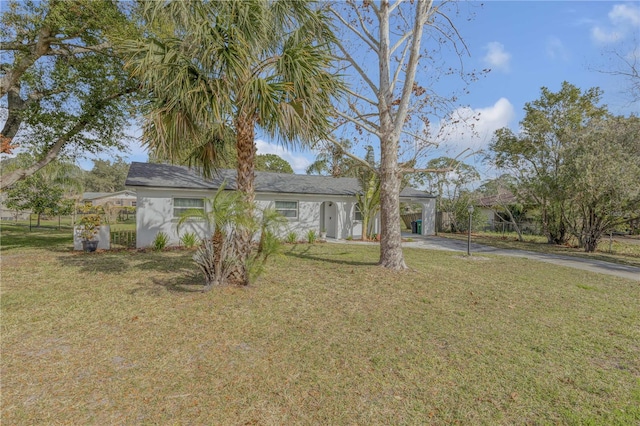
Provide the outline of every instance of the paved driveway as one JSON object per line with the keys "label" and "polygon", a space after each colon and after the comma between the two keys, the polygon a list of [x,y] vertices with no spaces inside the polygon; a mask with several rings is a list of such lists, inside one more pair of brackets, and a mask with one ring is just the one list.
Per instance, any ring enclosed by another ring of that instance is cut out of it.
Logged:
{"label": "paved driveway", "polygon": [[[588,259],[569,256],[555,255],[519,250],[511,250],[498,248],[476,244],[471,242],[471,254],[492,254],[504,256],[522,257],[583,270],[622,277],[633,280],[640,281],[640,268],[597,260]],[[413,238],[414,242],[409,242],[403,243],[403,247],[412,247],[424,249],[429,249],[455,251],[466,253],[467,249],[467,242],[434,236],[423,236],[412,234],[403,234],[403,237],[408,237]]]}

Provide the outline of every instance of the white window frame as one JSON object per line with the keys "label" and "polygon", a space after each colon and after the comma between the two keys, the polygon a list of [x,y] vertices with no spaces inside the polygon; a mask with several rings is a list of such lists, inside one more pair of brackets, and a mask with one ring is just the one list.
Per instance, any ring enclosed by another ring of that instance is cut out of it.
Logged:
{"label": "white window frame", "polygon": [[[174,197],[172,205],[173,211],[173,215],[174,219],[181,219],[181,214],[186,211],[196,209],[201,209],[204,213],[205,207],[204,198],[194,197]],[[177,206],[176,200],[197,200],[201,202],[201,206]],[[179,213],[176,215],[178,209]]]}
{"label": "white window frame", "polygon": [[[354,205],[354,221],[359,222],[363,221],[364,215],[363,217],[363,213],[360,210],[359,206],[356,202]],[[360,218],[358,218],[358,215],[360,215]]]}
{"label": "white window frame", "polygon": [[[299,201],[295,200],[275,200],[274,203],[274,209],[284,217],[289,220],[295,220],[299,219]],[[278,207],[278,203],[295,203],[295,208],[287,207]],[[282,212],[288,212],[294,211],[295,216],[288,216]]]}

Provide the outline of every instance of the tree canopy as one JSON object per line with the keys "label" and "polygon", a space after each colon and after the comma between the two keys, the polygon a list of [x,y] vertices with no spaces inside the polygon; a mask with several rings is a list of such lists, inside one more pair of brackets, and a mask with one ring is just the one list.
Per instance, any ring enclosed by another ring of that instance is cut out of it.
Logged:
{"label": "tree canopy", "polygon": [[638,138],[639,130],[637,117],[613,117],[604,106],[599,105],[601,92],[597,87],[584,91],[564,81],[559,92],[553,92],[543,86],[540,99],[525,105],[525,117],[521,123],[522,131],[519,135],[508,129],[498,129],[491,144],[489,159],[501,169],[510,171],[517,183],[517,194],[523,202],[539,207],[543,231],[549,243],[563,244],[573,235],[587,251],[594,251],[603,232],[639,216],[639,181],[640,153]]}
{"label": "tree canopy", "polygon": [[1,51],[3,60],[0,73],[0,97],[7,97],[7,117],[0,138],[2,142],[2,153],[8,154],[18,147],[34,156],[34,162],[3,176],[0,188],[7,188],[19,180],[33,174],[60,155],[77,156],[111,147],[121,150],[125,148],[123,129],[130,115],[129,101],[138,84],[123,71],[123,62],[116,47],[119,40],[135,31],[128,14],[120,8],[121,4],[107,0],[40,1],[11,1],[5,2],[0,20]]}

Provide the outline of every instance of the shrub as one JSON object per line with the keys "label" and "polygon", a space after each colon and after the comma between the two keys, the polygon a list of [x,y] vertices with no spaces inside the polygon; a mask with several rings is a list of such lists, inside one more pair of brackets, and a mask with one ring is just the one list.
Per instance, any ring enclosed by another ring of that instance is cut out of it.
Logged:
{"label": "shrub", "polygon": [[286,242],[290,244],[294,244],[298,241],[298,237],[296,232],[295,231],[291,231],[287,234],[286,238]]}
{"label": "shrub", "polygon": [[79,232],[80,237],[84,240],[89,241],[93,240],[96,236],[98,234],[101,223],[101,217],[97,214],[87,214],[82,217],[78,223],[83,227]]}
{"label": "shrub", "polygon": [[195,233],[193,232],[187,232],[181,236],[180,241],[183,246],[188,248],[192,248],[198,244],[198,239]]}
{"label": "shrub", "polygon": [[315,230],[314,229],[310,229],[306,234],[307,240],[309,244],[313,244],[317,239],[317,234]]}
{"label": "shrub", "polygon": [[169,241],[169,237],[166,233],[161,231],[156,236],[152,244],[153,250],[156,251],[162,251],[167,245]]}
{"label": "shrub", "polygon": [[353,236],[351,235],[347,236],[346,239],[347,241],[351,241],[353,240]]}

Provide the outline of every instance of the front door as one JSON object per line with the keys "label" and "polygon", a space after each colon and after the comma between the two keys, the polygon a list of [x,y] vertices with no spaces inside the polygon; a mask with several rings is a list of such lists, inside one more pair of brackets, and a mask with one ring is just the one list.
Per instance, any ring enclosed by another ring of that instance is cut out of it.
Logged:
{"label": "front door", "polygon": [[327,236],[331,238],[336,238],[336,230],[337,216],[336,218],[337,211],[336,202],[323,202],[324,210],[324,217],[323,226],[327,233]]}

